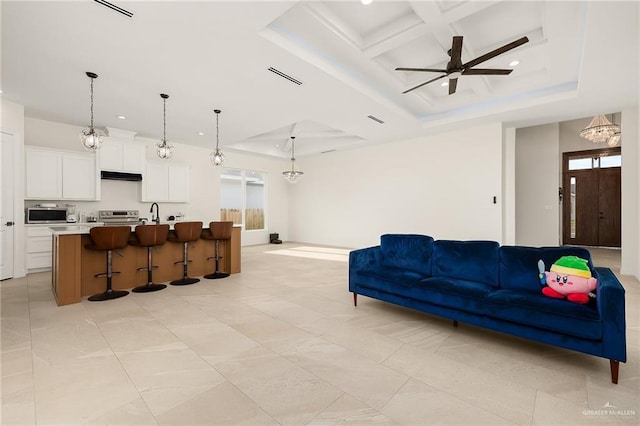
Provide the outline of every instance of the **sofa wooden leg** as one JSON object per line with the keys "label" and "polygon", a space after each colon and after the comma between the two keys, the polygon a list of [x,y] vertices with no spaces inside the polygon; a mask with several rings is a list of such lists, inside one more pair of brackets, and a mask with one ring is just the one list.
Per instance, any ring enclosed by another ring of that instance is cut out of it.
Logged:
{"label": "sofa wooden leg", "polygon": [[619,361],[611,360],[610,359],[611,379],[612,383],[614,384],[618,384],[619,368]]}
{"label": "sofa wooden leg", "polygon": [[357,293],[353,293],[353,296],[354,306],[357,306]]}
{"label": "sofa wooden leg", "polygon": [[453,324],[455,328],[456,327],[458,326],[458,322],[457,320],[453,320]]}

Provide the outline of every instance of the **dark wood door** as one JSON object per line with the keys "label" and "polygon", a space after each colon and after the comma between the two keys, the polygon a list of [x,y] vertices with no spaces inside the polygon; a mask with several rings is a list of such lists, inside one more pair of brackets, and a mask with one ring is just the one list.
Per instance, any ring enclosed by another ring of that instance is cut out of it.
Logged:
{"label": "dark wood door", "polygon": [[594,169],[570,171],[563,173],[563,244],[594,246],[621,247],[621,168]]}
{"label": "dark wood door", "polygon": [[565,173],[564,177],[563,192],[565,195],[564,201],[564,244],[585,245],[594,246],[598,244],[599,201],[597,196],[598,192],[598,180],[597,171],[593,170],[581,170]]}
{"label": "dark wood door", "polygon": [[621,168],[611,168],[609,169],[599,169],[599,204],[598,245],[610,247],[621,247]]}

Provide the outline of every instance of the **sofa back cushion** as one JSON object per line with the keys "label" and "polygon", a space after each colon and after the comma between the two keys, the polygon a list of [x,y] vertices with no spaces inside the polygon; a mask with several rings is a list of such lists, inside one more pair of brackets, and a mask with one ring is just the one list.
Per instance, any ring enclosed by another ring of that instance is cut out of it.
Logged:
{"label": "sofa back cushion", "polygon": [[439,276],[472,281],[484,283],[495,287],[499,287],[499,243],[492,241],[467,241],[439,240],[434,242],[433,265],[433,276]]}
{"label": "sofa back cushion", "polygon": [[381,236],[381,265],[404,269],[422,274],[427,277],[432,275],[432,255],[434,239],[430,236],[410,234],[385,234]]}
{"label": "sofa back cushion", "polygon": [[563,256],[573,255],[588,260],[588,266],[594,275],[594,269],[590,254],[586,249],[579,247],[539,247],[513,246],[502,246],[500,249],[500,288],[540,292],[543,286],[540,282],[538,267],[538,261],[543,260],[545,267],[545,271],[549,271],[552,264]]}

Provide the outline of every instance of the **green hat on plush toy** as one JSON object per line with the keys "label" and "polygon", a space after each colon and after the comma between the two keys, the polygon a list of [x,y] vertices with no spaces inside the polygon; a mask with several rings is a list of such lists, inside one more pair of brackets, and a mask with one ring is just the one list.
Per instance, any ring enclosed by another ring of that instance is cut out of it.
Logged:
{"label": "green hat on plush toy", "polygon": [[588,261],[584,259],[580,258],[576,256],[564,256],[559,259],[551,266],[550,271],[558,273],[565,275],[569,275],[576,276],[584,278],[592,278],[591,272],[588,266]]}

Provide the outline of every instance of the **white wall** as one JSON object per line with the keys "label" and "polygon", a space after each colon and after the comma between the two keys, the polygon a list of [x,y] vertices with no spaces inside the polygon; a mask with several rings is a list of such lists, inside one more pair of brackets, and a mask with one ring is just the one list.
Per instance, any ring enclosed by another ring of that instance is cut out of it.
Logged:
{"label": "white wall", "polygon": [[13,171],[14,181],[14,257],[13,274],[15,278],[24,276],[26,272],[25,261],[25,228],[22,220],[23,212],[24,187],[22,183],[24,182],[24,148],[23,150],[25,129],[24,106],[2,99],[0,99],[0,130],[13,135],[14,145],[14,167]]}
{"label": "white wall", "polygon": [[503,128],[503,144],[502,148],[503,162],[502,166],[503,192],[502,196],[503,214],[503,233],[502,244],[507,245],[516,245],[516,171],[515,166],[516,144],[516,128]]}
{"label": "white wall", "polygon": [[557,122],[552,124],[516,129],[516,241],[517,245],[538,246],[552,246],[560,244],[559,235],[559,200],[558,196],[559,156],[559,126]]}
{"label": "white wall", "polygon": [[622,112],[622,139],[627,142],[622,145],[622,243],[621,273],[627,275],[633,275],[640,281],[640,150],[640,133],[639,129],[640,111],[637,106],[632,108],[625,108]]}
{"label": "white wall", "polygon": [[[417,139],[297,159],[296,165],[305,175],[299,183],[291,186],[290,236],[295,241],[351,247],[362,247],[378,244],[380,235],[386,233],[422,233],[441,239],[484,239],[502,241],[502,126],[500,122],[468,129],[459,130]],[[497,204],[493,204],[493,196],[497,196]]]}
{"label": "white wall", "polygon": [[[189,164],[190,168],[190,203],[159,203],[162,218],[182,212],[187,220],[201,220],[207,226],[210,221],[219,220],[220,198],[220,168],[212,166],[209,159],[210,149],[172,142],[175,148],[173,158],[167,161]],[[243,231],[242,240],[243,245],[268,243],[268,232],[279,232],[285,240],[288,234],[287,223],[288,214],[287,185],[282,179],[278,179],[282,169],[286,167],[286,161],[265,158],[227,150],[224,167],[260,171],[267,175],[267,190],[270,203],[267,207],[267,228],[263,231]],[[77,211],[94,212],[103,209],[138,209],[142,217],[149,216],[150,203],[139,202],[142,182],[130,182],[103,180],[101,184],[101,200],[93,202],[77,202]],[[83,128],[74,126],[25,117],[25,144],[75,151],[85,151],[77,136]],[[157,140],[146,138],[136,138],[136,140],[147,144],[147,160],[152,161],[162,161],[157,158],[155,151]],[[270,181],[269,176],[277,177]]]}

